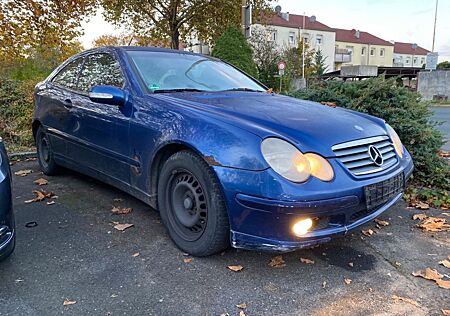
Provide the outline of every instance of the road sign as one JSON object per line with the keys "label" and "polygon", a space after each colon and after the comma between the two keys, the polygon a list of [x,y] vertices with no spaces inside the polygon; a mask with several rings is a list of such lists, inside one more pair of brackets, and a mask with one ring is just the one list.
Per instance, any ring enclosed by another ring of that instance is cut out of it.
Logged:
{"label": "road sign", "polygon": [[438,53],[436,52],[431,52],[427,54],[426,60],[426,64],[425,69],[430,70],[435,70],[437,66],[438,60]]}
{"label": "road sign", "polygon": [[284,61],[280,61],[279,63],[278,61],[278,70],[282,70],[284,71],[286,67],[286,63]]}

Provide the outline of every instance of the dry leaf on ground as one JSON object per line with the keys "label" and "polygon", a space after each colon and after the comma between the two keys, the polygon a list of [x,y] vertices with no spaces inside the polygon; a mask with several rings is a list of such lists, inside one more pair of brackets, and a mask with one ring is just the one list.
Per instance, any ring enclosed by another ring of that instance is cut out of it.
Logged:
{"label": "dry leaf on ground", "polygon": [[322,288],[326,288],[327,284],[327,283],[325,280],[322,284]]}
{"label": "dry leaf on ground", "polygon": [[382,220],[378,219],[373,220],[379,225],[385,227],[383,226],[388,226],[390,223],[387,221]]}
{"label": "dry leaf on ground", "polygon": [[33,172],[31,171],[33,170],[28,170],[29,169],[25,170],[20,170],[15,172],[14,174],[17,176],[24,177]]}
{"label": "dry leaf on ground", "polygon": [[441,261],[440,260],[439,264],[447,268],[450,268],[450,261],[446,259]]}
{"label": "dry leaf on ground", "polygon": [[436,281],[437,280],[442,279],[443,275],[442,275],[438,272],[435,270],[428,267],[424,270],[420,270],[412,273],[413,276],[420,277],[430,280]]}
{"label": "dry leaf on ground", "polygon": [[77,303],[77,301],[73,301],[66,298],[63,303],[63,306],[73,305]]}
{"label": "dry leaf on ground", "polygon": [[118,207],[114,206],[111,210],[111,212],[115,215],[122,215],[131,213],[133,209],[132,208]]}
{"label": "dry leaf on ground", "polygon": [[33,182],[33,183],[38,185],[41,186],[46,185],[50,182],[49,181],[43,178],[40,178],[34,181]]}
{"label": "dry leaf on ground", "polygon": [[247,308],[247,304],[245,303],[240,303],[242,304],[237,304],[236,307],[240,309],[246,309]]}
{"label": "dry leaf on ground", "polygon": [[33,199],[25,201],[25,203],[39,202],[44,200],[47,199],[53,198],[55,196],[53,192],[48,192],[41,190],[42,191],[33,190],[32,193],[33,193],[37,196]]}
{"label": "dry leaf on ground", "polygon": [[184,258],[183,261],[185,263],[190,263],[194,260],[191,258]]}
{"label": "dry leaf on ground", "polygon": [[433,217],[428,217],[424,219],[416,226],[426,231],[433,232],[450,231],[450,224],[447,224],[447,222],[445,218]]}
{"label": "dry leaf on ground", "polygon": [[363,230],[361,231],[363,235],[368,236],[370,236],[374,234],[374,231],[371,229],[366,229],[368,230]]}
{"label": "dry leaf on ground", "polygon": [[352,283],[352,280],[348,278],[344,278],[344,283],[348,285]]}
{"label": "dry leaf on ground", "polygon": [[239,315],[240,316],[246,316],[245,312],[242,310],[240,310]]}
{"label": "dry leaf on ground", "polygon": [[421,305],[417,302],[409,298],[401,297],[402,296],[393,295],[392,298],[393,299],[395,303],[397,303],[401,301],[408,303],[417,307],[421,307]]}
{"label": "dry leaf on ground", "polygon": [[349,262],[348,265],[353,268],[354,267],[354,263],[353,262]]}
{"label": "dry leaf on ground", "polygon": [[123,231],[129,228],[134,226],[134,224],[129,224],[125,223],[121,224],[119,223],[114,226],[114,227],[116,230]]}
{"label": "dry leaf on ground", "polygon": [[419,209],[426,210],[430,208],[428,203],[422,202],[423,201],[419,201],[415,204],[415,208]]}
{"label": "dry leaf on ground", "polygon": [[300,260],[302,263],[309,264],[314,264],[315,262],[315,261],[305,258],[300,258]]}
{"label": "dry leaf on ground", "polygon": [[228,269],[234,272],[238,272],[242,270],[243,270],[243,266],[239,265],[230,265],[226,267],[228,268]]}
{"label": "dry leaf on ground", "polygon": [[137,252],[133,254],[132,257],[137,257],[141,255],[139,254],[141,253]]}
{"label": "dry leaf on ground", "polygon": [[440,280],[436,280],[436,284],[440,287],[446,289],[450,289],[450,280],[446,280],[438,279]]}
{"label": "dry leaf on ground", "polygon": [[422,213],[423,214],[417,214],[413,215],[412,219],[415,220],[422,220],[428,217],[427,215]]}
{"label": "dry leaf on ground", "polygon": [[280,268],[286,266],[285,262],[282,256],[280,255],[271,259],[270,263],[269,261],[269,266],[276,268]]}
{"label": "dry leaf on ground", "polygon": [[51,205],[55,204],[55,201],[50,201],[46,203],[47,205]]}
{"label": "dry leaf on ground", "polygon": [[450,316],[450,310],[441,309],[443,315],[446,316]]}

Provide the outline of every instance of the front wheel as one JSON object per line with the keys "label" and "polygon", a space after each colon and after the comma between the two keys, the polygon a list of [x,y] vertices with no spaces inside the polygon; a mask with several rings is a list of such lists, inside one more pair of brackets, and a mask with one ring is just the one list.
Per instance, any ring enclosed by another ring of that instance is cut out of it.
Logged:
{"label": "front wheel", "polygon": [[168,231],[171,238],[180,249],[195,256],[208,256],[219,252],[229,247],[229,222],[225,204],[219,184],[214,174],[204,160],[190,151],[181,151],[171,156],[164,165],[161,171],[158,184],[158,203],[162,220]]}
{"label": "front wheel", "polygon": [[52,175],[56,174],[59,168],[54,159],[54,155],[51,146],[48,136],[42,126],[40,126],[36,134],[36,138],[37,156],[40,167],[44,174],[48,175]]}

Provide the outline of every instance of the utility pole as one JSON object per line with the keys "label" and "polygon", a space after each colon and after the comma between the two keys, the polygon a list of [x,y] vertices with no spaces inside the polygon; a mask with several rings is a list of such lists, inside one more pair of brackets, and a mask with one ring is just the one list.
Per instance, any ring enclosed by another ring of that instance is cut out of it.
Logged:
{"label": "utility pole", "polygon": [[[303,36],[302,41],[302,78],[304,81],[305,77],[305,39]],[[305,11],[303,14],[303,24],[302,31],[304,31],[305,27]],[[303,32],[302,33],[303,35]]]}
{"label": "utility pole", "polygon": [[436,0],[435,14],[434,27],[433,33],[432,48],[432,52],[434,52],[435,42],[436,25],[437,21],[438,2],[438,0]]}

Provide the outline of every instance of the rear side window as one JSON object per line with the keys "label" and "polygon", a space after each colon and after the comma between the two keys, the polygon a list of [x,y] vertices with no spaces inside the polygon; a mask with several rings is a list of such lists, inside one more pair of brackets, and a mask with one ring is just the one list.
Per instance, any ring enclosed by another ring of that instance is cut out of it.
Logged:
{"label": "rear side window", "polygon": [[78,73],[81,67],[83,59],[79,58],[67,64],[54,78],[53,81],[54,83],[66,88],[73,89],[71,90],[76,90]]}
{"label": "rear side window", "polygon": [[109,85],[123,88],[124,80],[119,63],[111,55],[104,53],[89,55],[86,59],[78,80],[78,90],[88,94],[92,87],[99,85]]}

